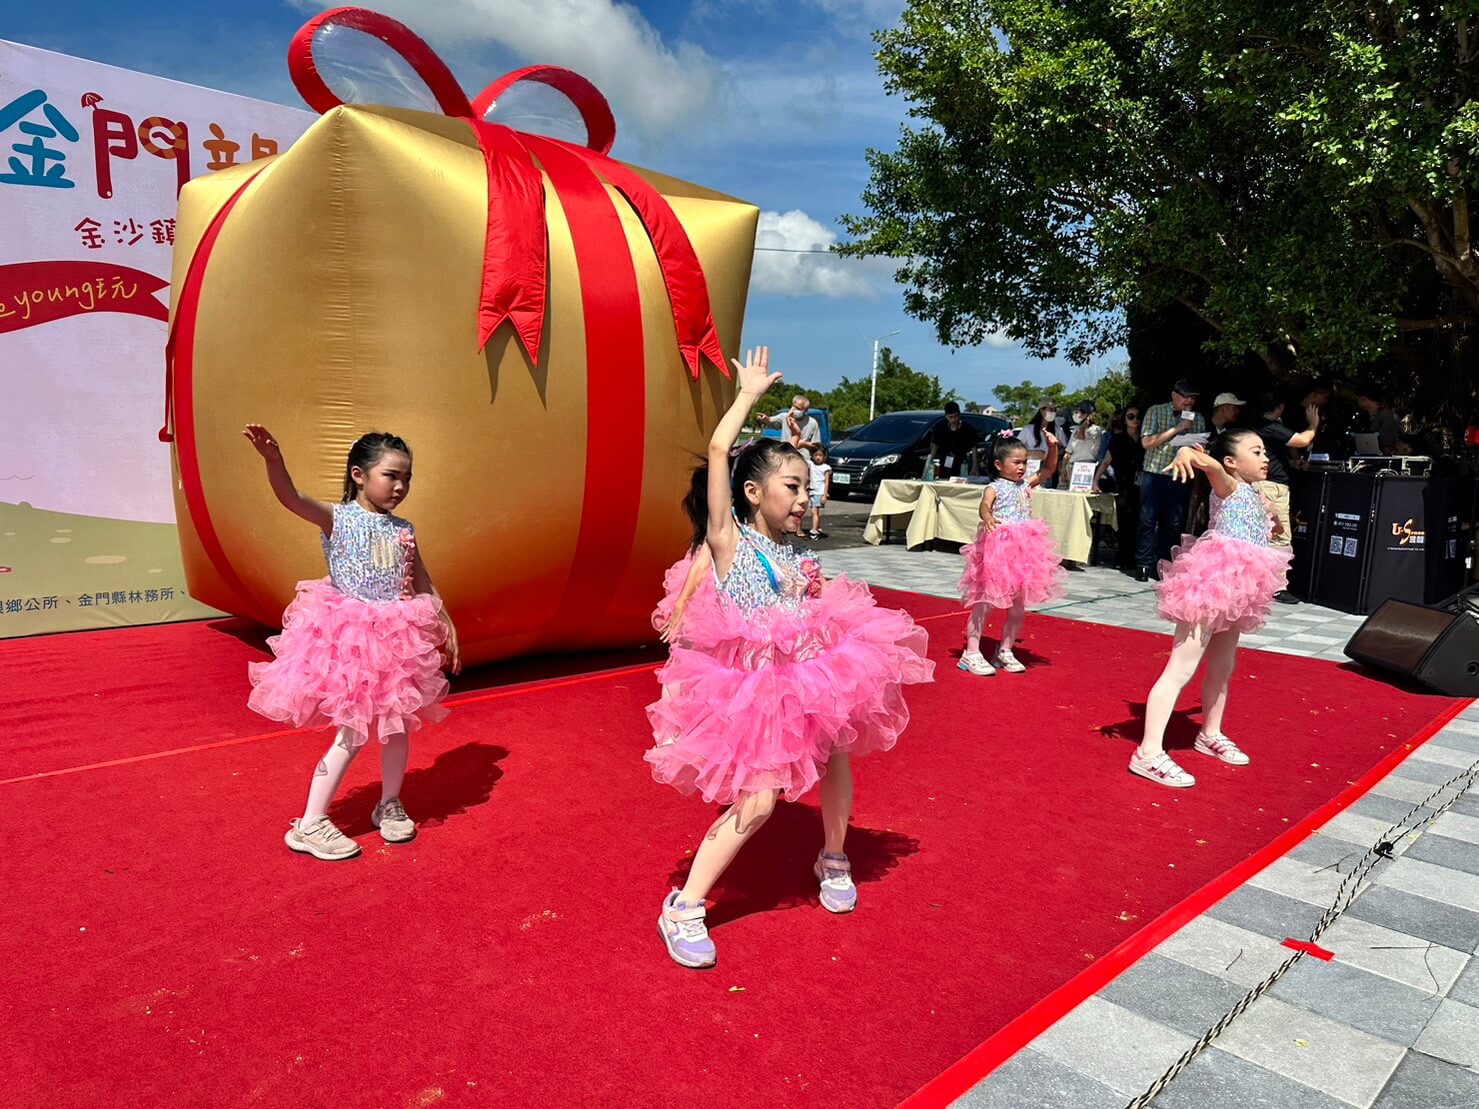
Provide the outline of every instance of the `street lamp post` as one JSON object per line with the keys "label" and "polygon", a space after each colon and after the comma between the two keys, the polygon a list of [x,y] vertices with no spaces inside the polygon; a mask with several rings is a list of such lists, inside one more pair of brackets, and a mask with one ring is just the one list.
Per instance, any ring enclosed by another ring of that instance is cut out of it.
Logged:
{"label": "street lamp post", "polygon": [[899,334],[901,330],[897,329],[877,338],[873,342],[869,420],[873,420],[875,416],[876,402],[876,390],[881,339]]}

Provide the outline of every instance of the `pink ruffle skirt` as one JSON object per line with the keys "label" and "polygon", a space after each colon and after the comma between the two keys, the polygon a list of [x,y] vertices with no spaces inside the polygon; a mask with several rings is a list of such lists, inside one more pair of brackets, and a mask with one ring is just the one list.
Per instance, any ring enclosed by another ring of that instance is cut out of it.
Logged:
{"label": "pink ruffle skirt", "polygon": [[[663,583],[664,595],[654,610],[651,619],[654,629],[660,632],[666,625],[671,616],[678,597],[686,581],[695,557],[693,553],[688,553],[665,572]],[[701,595],[713,595],[716,589],[713,576],[710,572],[701,578],[689,603]]]}
{"label": "pink ruffle skirt", "polygon": [[1285,588],[1287,573],[1292,554],[1289,548],[1267,547],[1210,531],[1197,538],[1186,536],[1169,561],[1160,562],[1160,580],[1157,586],[1159,615],[1170,622],[1203,625],[1213,633],[1235,628],[1248,633],[1262,626],[1268,616],[1275,594]]}
{"label": "pink ruffle skirt", "polygon": [[681,640],[659,672],[662,698],[647,708],[656,743],[644,755],[657,781],[723,805],[749,793],[775,789],[794,801],[818,783],[833,753],[862,754],[891,749],[909,720],[902,686],[932,681],[934,664],[926,658],[927,634],[906,612],[878,607],[866,586],[840,577],[829,581],[795,613],[776,606],[747,614],[715,590],[699,590],[685,611]]}
{"label": "pink ruffle skirt", "polygon": [[1019,601],[1026,605],[1037,605],[1063,596],[1066,575],[1060,564],[1060,558],[1043,521],[1033,520],[1000,525],[992,531],[979,534],[976,540],[961,548],[964,564],[959,586],[962,603],[968,608],[983,603],[992,608],[1009,608]]}
{"label": "pink ruffle skirt", "polygon": [[373,725],[381,739],[445,718],[447,711],[440,703],[448,691],[439,648],[444,640],[440,601],[427,593],[385,603],[370,603],[342,594],[328,579],[299,582],[296,597],[284,612],[282,633],[266,641],[276,657],[270,662],[249,663],[250,708],[268,718],[300,727],[330,725],[352,728],[356,745],[365,743]]}

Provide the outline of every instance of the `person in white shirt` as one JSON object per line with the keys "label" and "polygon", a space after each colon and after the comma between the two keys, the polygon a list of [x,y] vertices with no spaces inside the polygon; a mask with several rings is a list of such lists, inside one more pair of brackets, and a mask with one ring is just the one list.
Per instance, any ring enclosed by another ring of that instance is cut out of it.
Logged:
{"label": "person in white shirt", "polygon": [[1060,467],[1060,488],[1067,489],[1070,485],[1075,465],[1079,463],[1091,463],[1097,465],[1101,453],[1102,429],[1095,423],[1096,405],[1093,400],[1084,400],[1075,406],[1073,417],[1073,429],[1068,438],[1064,453],[1064,459]]}
{"label": "person in white shirt", "polygon": [[816,418],[808,415],[810,404],[809,398],[802,395],[796,395],[789,410],[768,417],[758,414],[754,417],[765,425],[780,429],[786,433],[793,445],[808,455],[815,448],[822,445],[820,427]]}
{"label": "person in white shirt", "polygon": [[808,459],[811,524],[808,537],[813,540],[824,538],[826,534],[820,530],[821,516],[821,509],[829,501],[832,468],[827,461],[828,455],[825,447],[817,446],[811,451]]}
{"label": "person in white shirt", "polygon": [[1060,449],[1064,444],[1064,439],[1057,427],[1057,404],[1044,399],[1039,405],[1036,413],[1028,425],[1019,431],[1016,436],[1027,449],[1029,460],[1044,461],[1048,455],[1048,438],[1057,438]]}

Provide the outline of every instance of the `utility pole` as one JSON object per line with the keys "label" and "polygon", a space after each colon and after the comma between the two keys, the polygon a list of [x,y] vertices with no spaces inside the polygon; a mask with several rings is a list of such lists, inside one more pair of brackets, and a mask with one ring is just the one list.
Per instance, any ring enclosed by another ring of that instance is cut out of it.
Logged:
{"label": "utility pole", "polygon": [[876,413],[876,392],[880,350],[880,339],[899,334],[901,330],[897,329],[873,340],[869,420],[874,420]]}

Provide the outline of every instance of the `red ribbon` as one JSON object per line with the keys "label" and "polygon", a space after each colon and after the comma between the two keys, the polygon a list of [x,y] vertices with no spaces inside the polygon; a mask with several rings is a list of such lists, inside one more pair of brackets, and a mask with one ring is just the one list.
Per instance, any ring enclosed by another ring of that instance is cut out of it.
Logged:
{"label": "red ribbon", "polygon": [[[329,25],[371,34],[400,54],[427,85],[444,113],[468,121],[483,155],[487,173],[488,214],[478,322],[479,348],[506,320],[536,365],[545,316],[548,254],[544,183],[547,174],[568,222],[579,274],[586,344],[587,384],[587,447],[584,497],[579,536],[559,609],[550,624],[553,646],[570,647],[570,618],[579,616],[597,643],[603,634],[599,620],[613,599],[636,528],[639,500],[625,475],[641,468],[640,439],[634,444],[629,429],[645,421],[642,307],[634,263],[620,216],[604,184],[609,183],[634,210],[649,235],[669,296],[680,353],[695,380],[704,357],[728,377],[700,264],[688,236],[663,197],[635,172],[607,157],[615,136],[615,123],[605,99],[588,80],[568,70],[540,66],[516,71],[490,84],[471,104],[435,52],[399,22],[362,8],[339,8],[324,12],[300,28],[289,49],[289,69],[307,104],[322,113],[342,104],[324,81],[312,54],[313,36]],[[254,179],[255,173],[215,216],[193,254],[180,290],[173,329],[167,344],[166,421],[159,438],[169,442],[177,432],[180,482],[200,546],[227,586],[243,597],[248,595],[213,526],[201,478],[195,440],[193,393],[194,329],[206,268],[223,224]],[[587,147],[520,132],[481,118],[501,94],[520,81],[538,81],[566,94],[579,110],[588,132]]]}
{"label": "red ribbon", "polygon": [[[444,114],[469,121],[487,166],[488,214],[479,316],[479,348],[505,320],[511,324],[531,361],[537,363],[544,318],[547,257],[543,179],[535,163],[536,150],[560,148],[576,157],[589,179],[608,181],[624,196],[648,231],[669,296],[678,344],[691,375],[697,379],[703,357],[727,376],[728,370],[717,335],[703,272],[688,236],[662,195],[635,172],[607,157],[617,130],[608,103],[595,86],[575,72],[552,66],[530,66],[498,78],[470,103],[447,67],[425,42],[397,20],[365,9],[345,7],[325,11],[299,29],[289,49],[289,69],[295,84],[309,105],[321,114],[343,103],[326,84],[313,56],[313,38],[326,27],[341,27],[374,36],[400,55],[426,84]],[[519,81],[540,82],[565,94],[577,108],[588,130],[586,147],[517,131],[482,118],[500,96]],[[563,203],[568,186],[553,183]],[[627,309],[640,312],[640,302],[633,298]],[[582,269],[582,279],[603,279]]]}
{"label": "red ribbon", "polygon": [[164,322],[168,317],[168,307],[153,294],[168,288],[169,281],[133,268],[102,262],[57,260],[0,265],[0,335],[74,316],[100,312],[132,314]]}

